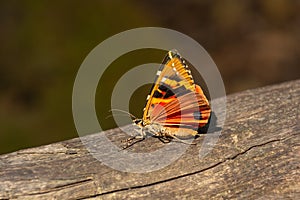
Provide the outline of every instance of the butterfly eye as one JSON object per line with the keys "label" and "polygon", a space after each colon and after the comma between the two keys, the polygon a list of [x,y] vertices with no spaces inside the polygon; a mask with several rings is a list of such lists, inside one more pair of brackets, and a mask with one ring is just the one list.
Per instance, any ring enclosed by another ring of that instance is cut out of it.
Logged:
{"label": "butterfly eye", "polygon": [[136,124],[138,124],[143,120],[140,119],[136,119],[132,121]]}

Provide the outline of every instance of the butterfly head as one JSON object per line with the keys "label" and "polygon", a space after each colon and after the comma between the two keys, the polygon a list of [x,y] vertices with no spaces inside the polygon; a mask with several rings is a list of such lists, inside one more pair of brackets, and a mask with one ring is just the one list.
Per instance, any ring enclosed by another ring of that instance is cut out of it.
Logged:
{"label": "butterfly head", "polygon": [[132,120],[134,124],[140,127],[144,127],[148,125],[152,124],[150,120],[148,119],[140,119],[136,118]]}
{"label": "butterfly head", "polygon": [[134,120],[133,118],[133,123],[137,125],[138,126],[143,127],[144,125],[144,123],[142,119],[135,118]]}
{"label": "butterfly head", "polygon": [[133,122],[138,125],[139,124],[143,123],[142,122],[142,119],[133,119]]}

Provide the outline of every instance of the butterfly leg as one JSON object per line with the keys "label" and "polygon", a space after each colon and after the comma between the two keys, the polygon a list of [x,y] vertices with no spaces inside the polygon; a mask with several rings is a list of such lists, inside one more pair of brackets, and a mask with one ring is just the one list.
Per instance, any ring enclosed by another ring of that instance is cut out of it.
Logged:
{"label": "butterfly leg", "polygon": [[[126,149],[131,146],[135,144],[144,140],[146,138],[141,138],[131,137],[126,140],[125,141],[126,143],[124,147],[123,145],[123,149]],[[136,140],[137,139],[139,140]]]}
{"label": "butterfly leg", "polygon": [[158,137],[159,140],[164,143],[168,143],[172,141],[168,138],[162,137]]}
{"label": "butterfly leg", "polygon": [[189,145],[196,145],[196,143],[190,143],[180,139],[177,137],[173,135],[168,135],[168,137],[158,137],[161,142],[166,143],[172,142],[171,141],[171,139],[173,139],[177,141],[178,142],[179,142]]}
{"label": "butterfly leg", "polygon": [[145,139],[146,137],[146,135],[143,129],[140,129],[140,131],[135,129],[135,130],[138,134],[134,136],[130,137],[125,140],[121,141],[122,143],[126,143],[124,147],[123,145],[123,149],[125,149]]}

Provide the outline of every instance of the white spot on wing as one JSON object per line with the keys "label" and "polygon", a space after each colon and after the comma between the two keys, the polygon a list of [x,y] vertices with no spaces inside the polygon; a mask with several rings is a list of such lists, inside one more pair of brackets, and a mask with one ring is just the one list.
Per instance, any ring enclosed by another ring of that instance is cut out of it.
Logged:
{"label": "white spot on wing", "polygon": [[156,75],[159,76],[161,73],[161,71],[157,71]]}
{"label": "white spot on wing", "polygon": [[150,96],[149,94],[146,99],[147,100],[149,100]]}
{"label": "white spot on wing", "polygon": [[174,69],[172,70],[177,71],[175,67],[172,68]]}
{"label": "white spot on wing", "polygon": [[165,82],[166,80],[166,78],[164,76],[161,81],[161,82]]}
{"label": "white spot on wing", "polygon": [[172,64],[173,68],[175,65],[173,62]]}

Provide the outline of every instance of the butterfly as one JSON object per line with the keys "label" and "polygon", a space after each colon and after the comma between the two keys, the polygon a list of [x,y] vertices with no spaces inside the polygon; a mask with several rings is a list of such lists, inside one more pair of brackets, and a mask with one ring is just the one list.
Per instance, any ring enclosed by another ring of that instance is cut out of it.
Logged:
{"label": "butterfly", "polygon": [[199,85],[195,84],[192,76],[191,71],[185,61],[176,50],[171,50],[166,55],[158,71],[157,71],[154,83],[147,98],[146,105],[143,111],[143,115],[142,119],[133,118],[133,123],[139,127],[138,135],[127,139],[128,144],[135,139],[145,139],[147,134],[157,137],[164,142],[169,142],[173,139],[175,139],[186,143],[181,139],[193,137],[198,135],[198,130],[208,125],[211,113],[209,102]]}

